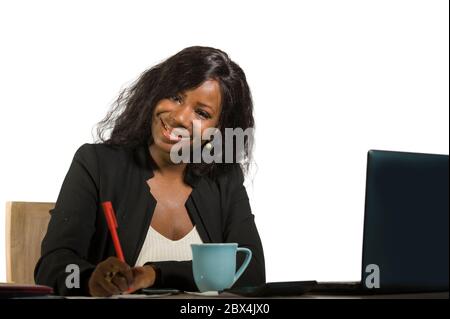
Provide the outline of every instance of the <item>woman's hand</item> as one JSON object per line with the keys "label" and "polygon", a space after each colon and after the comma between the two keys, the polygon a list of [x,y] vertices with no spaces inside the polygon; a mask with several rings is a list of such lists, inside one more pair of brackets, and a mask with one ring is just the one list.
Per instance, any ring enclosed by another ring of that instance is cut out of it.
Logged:
{"label": "woman's hand", "polygon": [[148,266],[136,267],[135,267],[131,269],[133,278],[132,284],[129,286],[129,290],[126,291],[126,293],[131,293],[137,290],[144,288],[150,287],[154,285],[156,274],[155,269],[151,266],[146,265]]}
{"label": "woman's hand", "polygon": [[155,271],[153,267],[149,266],[131,268],[130,266],[115,257],[109,257],[108,259],[98,264],[91,276],[88,283],[89,291],[92,296],[109,296],[124,293],[131,293],[139,289],[149,287],[153,285],[155,281]]}
{"label": "woman's hand", "polygon": [[89,288],[89,293],[93,296],[110,296],[115,294],[119,294],[127,290],[132,283],[133,277],[131,267],[117,258],[115,257],[110,257],[97,265],[89,280],[88,286]]}

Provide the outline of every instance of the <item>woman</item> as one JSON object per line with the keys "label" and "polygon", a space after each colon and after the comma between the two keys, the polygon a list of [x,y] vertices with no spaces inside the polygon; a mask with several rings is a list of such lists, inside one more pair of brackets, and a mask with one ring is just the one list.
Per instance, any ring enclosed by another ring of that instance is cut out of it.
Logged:
{"label": "woman", "polygon": [[[192,272],[191,243],[205,243],[236,242],[254,253],[250,265],[234,286],[258,285],[265,282],[265,270],[263,250],[243,183],[244,179],[242,168],[247,169],[251,154],[251,140],[245,137],[244,162],[236,163],[236,153],[231,164],[223,160],[192,162],[192,156],[181,162],[173,161],[173,147],[181,143],[194,153],[197,145],[203,150],[215,149],[209,139],[196,138],[195,123],[200,124],[200,134],[213,127],[225,137],[225,128],[240,128],[244,130],[254,127],[251,96],[244,72],[222,50],[206,47],[189,47],[143,73],[137,81],[120,95],[115,105],[98,127],[101,144],[84,144],[77,151],[63,184],[50,220],[47,233],[42,243],[42,255],[35,269],[35,283],[53,286],[57,294],[104,296],[122,293],[130,293],[142,288],[176,288],[188,291],[197,291]],[[117,259],[101,205],[105,201],[111,201],[116,214],[118,233],[126,262]],[[74,288],[67,284],[69,265],[79,267],[80,284]],[[221,147],[216,158],[224,159],[226,148]],[[238,267],[245,257],[238,255]],[[182,129],[189,135],[173,133]],[[104,137],[111,130],[110,137]]]}

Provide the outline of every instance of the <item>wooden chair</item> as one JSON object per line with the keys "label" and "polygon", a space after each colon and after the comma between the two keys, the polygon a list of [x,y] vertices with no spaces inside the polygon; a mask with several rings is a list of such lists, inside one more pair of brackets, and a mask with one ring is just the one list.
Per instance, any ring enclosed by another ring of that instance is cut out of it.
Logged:
{"label": "wooden chair", "polygon": [[7,281],[22,284],[34,284],[34,269],[41,253],[41,242],[46,232],[50,217],[49,211],[54,208],[55,203],[17,202],[6,202],[6,259]]}

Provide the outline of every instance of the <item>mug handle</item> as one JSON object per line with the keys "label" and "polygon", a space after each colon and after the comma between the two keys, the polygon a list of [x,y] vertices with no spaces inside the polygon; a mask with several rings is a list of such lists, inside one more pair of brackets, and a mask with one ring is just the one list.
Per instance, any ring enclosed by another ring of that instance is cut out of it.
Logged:
{"label": "mug handle", "polygon": [[234,278],[233,285],[238,280],[245,270],[249,264],[251,260],[252,256],[252,253],[250,249],[241,247],[237,247],[237,252],[244,252],[246,255],[245,259],[243,263],[236,273]]}

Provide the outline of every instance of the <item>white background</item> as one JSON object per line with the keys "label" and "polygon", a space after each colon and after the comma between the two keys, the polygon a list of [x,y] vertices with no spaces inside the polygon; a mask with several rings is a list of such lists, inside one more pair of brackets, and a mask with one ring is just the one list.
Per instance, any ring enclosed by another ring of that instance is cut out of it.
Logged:
{"label": "white background", "polygon": [[[92,141],[91,129],[103,117],[120,90],[147,68],[190,45],[214,46],[225,51],[245,70],[254,97],[256,124],[256,159],[258,170],[252,182],[248,181],[248,191],[265,250],[268,281],[287,280],[358,280],[360,275],[366,156],[369,148],[449,154],[449,4],[447,0],[404,1],[109,1],[0,1],[0,109],[1,127],[0,203],[10,200],[25,201],[55,201],[75,151],[81,144]],[[0,281],[5,281],[4,214],[1,208],[0,223]]]}

